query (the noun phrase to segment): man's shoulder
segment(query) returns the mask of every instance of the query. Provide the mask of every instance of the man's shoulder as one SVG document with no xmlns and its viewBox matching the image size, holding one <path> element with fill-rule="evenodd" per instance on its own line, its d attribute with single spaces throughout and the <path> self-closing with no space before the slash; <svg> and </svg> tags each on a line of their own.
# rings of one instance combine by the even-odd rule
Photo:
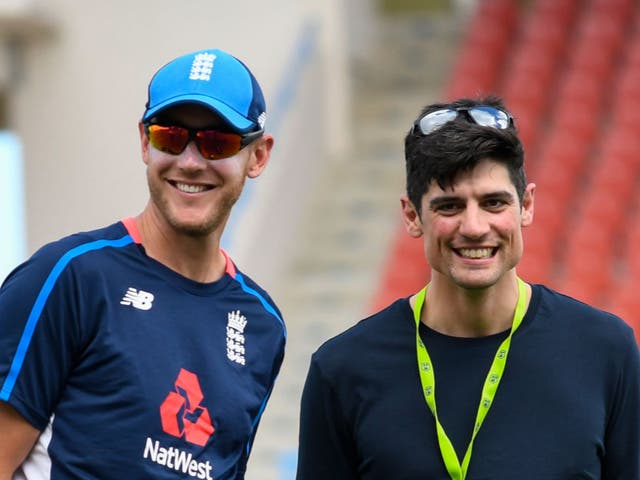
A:
<svg viewBox="0 0 640 480">
<path fill-rule="evenodd" d="M 52 272 L 64 269 L 70 262 L 86 253 L 109 245 L 122 246 L 133 242 L 122 223 L 118 222 L 105 227 L 93 230 L 74 233 L 45 244 L 35 251 L 31 257 L 20 265 L 10 274 L 8 278 L 19 272 L 25 273 L 29 272 L 33 275 L 38 276 L 47 275 Z"/>
<path fill-rule="evenodd" d="M 268 291 L 259 284 L 251 277 L 241 270 L 230 260 L 233 265 L 233 271 L 231 275 L 238 283 L 240 288 L 246 293 L 259 300 L 267 310 L 282 321 L 282 315 L 276 303 L 270 295 Z"/>
<path fill-rule="evenodd" d="M 229 259 L 229 260 L 233 265 L 233 271 L 231 274 L 238 282 L 245 286 L 246 289 L 254 290 L 262 296 L 269 297 L 269 294 L 265 288 L 246 272 L 238 267 L 233 260 Z"/>
<path fill-rule="evenodd" d="M 583 336 L 590 332 L 596 338 L 603 339 L 610 336 L 615 342 L 622 337 L 633 336 L 631 328 L 624 320 L 615 314 L 587 303 L 568 294 L 542 285 L 535 285 L 534 290 L 539 296 L 539 313 L 556 322 L 562 322 L 569 328 L 579 329 Z"/>
<path fill-rule="evenodd" d="M 130 242 L 134 241 L 128 235 L 127 230 L 121 222 L 117 222 L 110 225 L 90 230 L 76 232 L 65 236 L 45 244 L 37 250 L 36 254 L 43 255 L 63 255 L 67 252 L 77 248 L 88 247 L 91 245 L 99 246 L 109 244 L 126 238 Z M 101 242 L 97 244 L 93 242 Z"/>
<path fill-rule="evenodd" d="M 341 333 L 325 341 L 317 350 L 314 355 L 315 360 L 322 362 L 339 363 L 343 357 L 352 358 L 360 353 L 368 352 L 380 348 L 390 342 L 394 342 L 407 335 L 415 335 L 415 326 L 412 322 L 412 312 L 408 298 L 400 298 L 385 308 L 359 321 Z"/>
<path fill-rule="evenodd" d="M 567 293 L 542 285 L 533 285 L 534 291 L 538 293 L 540 299 L 540 303 L 544 305 L 548 308 L 553 308 L 554 311 L 559 310 L 565 312 L 573 312 L 590 317 L 598 317 L 603 318 L 616 317 L 613 314 L 601 309 L 582 300 L 574 297 Z"/>
</svg>

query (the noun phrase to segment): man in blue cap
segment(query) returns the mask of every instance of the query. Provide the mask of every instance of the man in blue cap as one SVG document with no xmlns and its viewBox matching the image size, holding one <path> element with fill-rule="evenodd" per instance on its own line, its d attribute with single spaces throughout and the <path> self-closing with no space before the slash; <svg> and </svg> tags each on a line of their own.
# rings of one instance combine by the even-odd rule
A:
<svg viewBox="0 0 640 480">
<path fill-rule="evenodd" d="M 76 234 L 44 246 L 8 276 L 0 292 L 0 478 L 40 479 L 61 478 L 151 478 L 244 479 L 247 461 L 258 424 L 283 359 L 286 334 L 281 314 L 266 292 L 238 270 L 219 244 L 232 207 L 241 194 L 246 178 L 258 178 L 268 163 L 274 139 L 264 131 L 266 106 L 261 90 L 250 70 L 236 58 L 220 50 L 203 50 L 179 57 L 162 67 L 150 81 L 146 109 L 139 124 L 142 158 L 146 165 L 150 198 L 142 213 L 98 230 Z"/>
</svg>

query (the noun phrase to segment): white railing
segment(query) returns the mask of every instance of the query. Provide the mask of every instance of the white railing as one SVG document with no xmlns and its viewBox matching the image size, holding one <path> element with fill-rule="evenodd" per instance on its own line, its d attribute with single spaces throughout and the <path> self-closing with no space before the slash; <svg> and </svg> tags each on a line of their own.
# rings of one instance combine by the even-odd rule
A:
<svg viewBox="0 0 640 480">
<path fill-rule="evenodd" d="M 26 257 L 24 189 L 24 181 L 22 155 L 22 147 L 17 137 L 10 132 L 0 132 L 0 221 L 2 225 L 2 234 L 0 234 L 0 282 L 4 280 L 11 270 Z"/>
</svg>

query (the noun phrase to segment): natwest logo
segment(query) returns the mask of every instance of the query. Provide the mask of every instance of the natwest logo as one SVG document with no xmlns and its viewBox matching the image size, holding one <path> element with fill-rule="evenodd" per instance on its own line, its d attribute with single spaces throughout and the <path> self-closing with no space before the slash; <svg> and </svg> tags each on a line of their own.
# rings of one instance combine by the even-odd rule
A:
<svg viewBox="0 0 640 480">
<path fill-rule="evenodd" d="M 193 373 L 181 368 L 175 383 L 175 391 L 170 392 L 160 406 L 160 412 L 163 431 L 176 437 L 183 438 L 189 442 L 203 447 L 215 430 L 212 424 L 208 410 L 200 405 L 204 397 L 197 376 Z"/>
</svg>

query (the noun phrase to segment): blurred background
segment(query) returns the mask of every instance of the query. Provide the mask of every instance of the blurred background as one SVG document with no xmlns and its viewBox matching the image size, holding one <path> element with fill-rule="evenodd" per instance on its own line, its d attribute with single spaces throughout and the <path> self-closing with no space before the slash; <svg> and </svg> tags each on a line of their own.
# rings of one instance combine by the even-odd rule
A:
<svg viewBox="0 0 640 480">
<path fill-rule="evenodd" d="M 283 368 L 260 427 L 249 466 L 247 480 L 292 480 L 295 472 L 299 400 L 311 353 L 325 340 L 398 297 L 413 294 L 430 278 L 420 242 L 409 238 L 400 224 L 400 197 L 404 188 L 403 138 L 422 106 L 435 101 L 494 93 L 503 96 L 513 112 L 525 146 L 528 177 L 537 184 L 535 223 L 525 230 L 525 254 L 518 271 L 528 282 L 543 283 L 620 315 L 633 326 L 639 325 L 640 256 L 633 249 L 640 239 L 640 4 L 635 0 L 389 0 L 153 1 L 0 0 L 0 271 L 0 279 L 44 243 L 76 231 L 96 228 L 141 211 L 147 200 L 145 172 L 140 157 L 137 123 L 143 111 L 149 77 L 165 62 L 188 51 L 211 47 L 227 50 L 246 62 L 262 85 L 268 105 L 267 129 L 277 137 L 270 167 L 257 181 L 249 181 L 222 241 L 237 264 L 274 296 L 288 325 L 288 348 Z"/>
</svg>

